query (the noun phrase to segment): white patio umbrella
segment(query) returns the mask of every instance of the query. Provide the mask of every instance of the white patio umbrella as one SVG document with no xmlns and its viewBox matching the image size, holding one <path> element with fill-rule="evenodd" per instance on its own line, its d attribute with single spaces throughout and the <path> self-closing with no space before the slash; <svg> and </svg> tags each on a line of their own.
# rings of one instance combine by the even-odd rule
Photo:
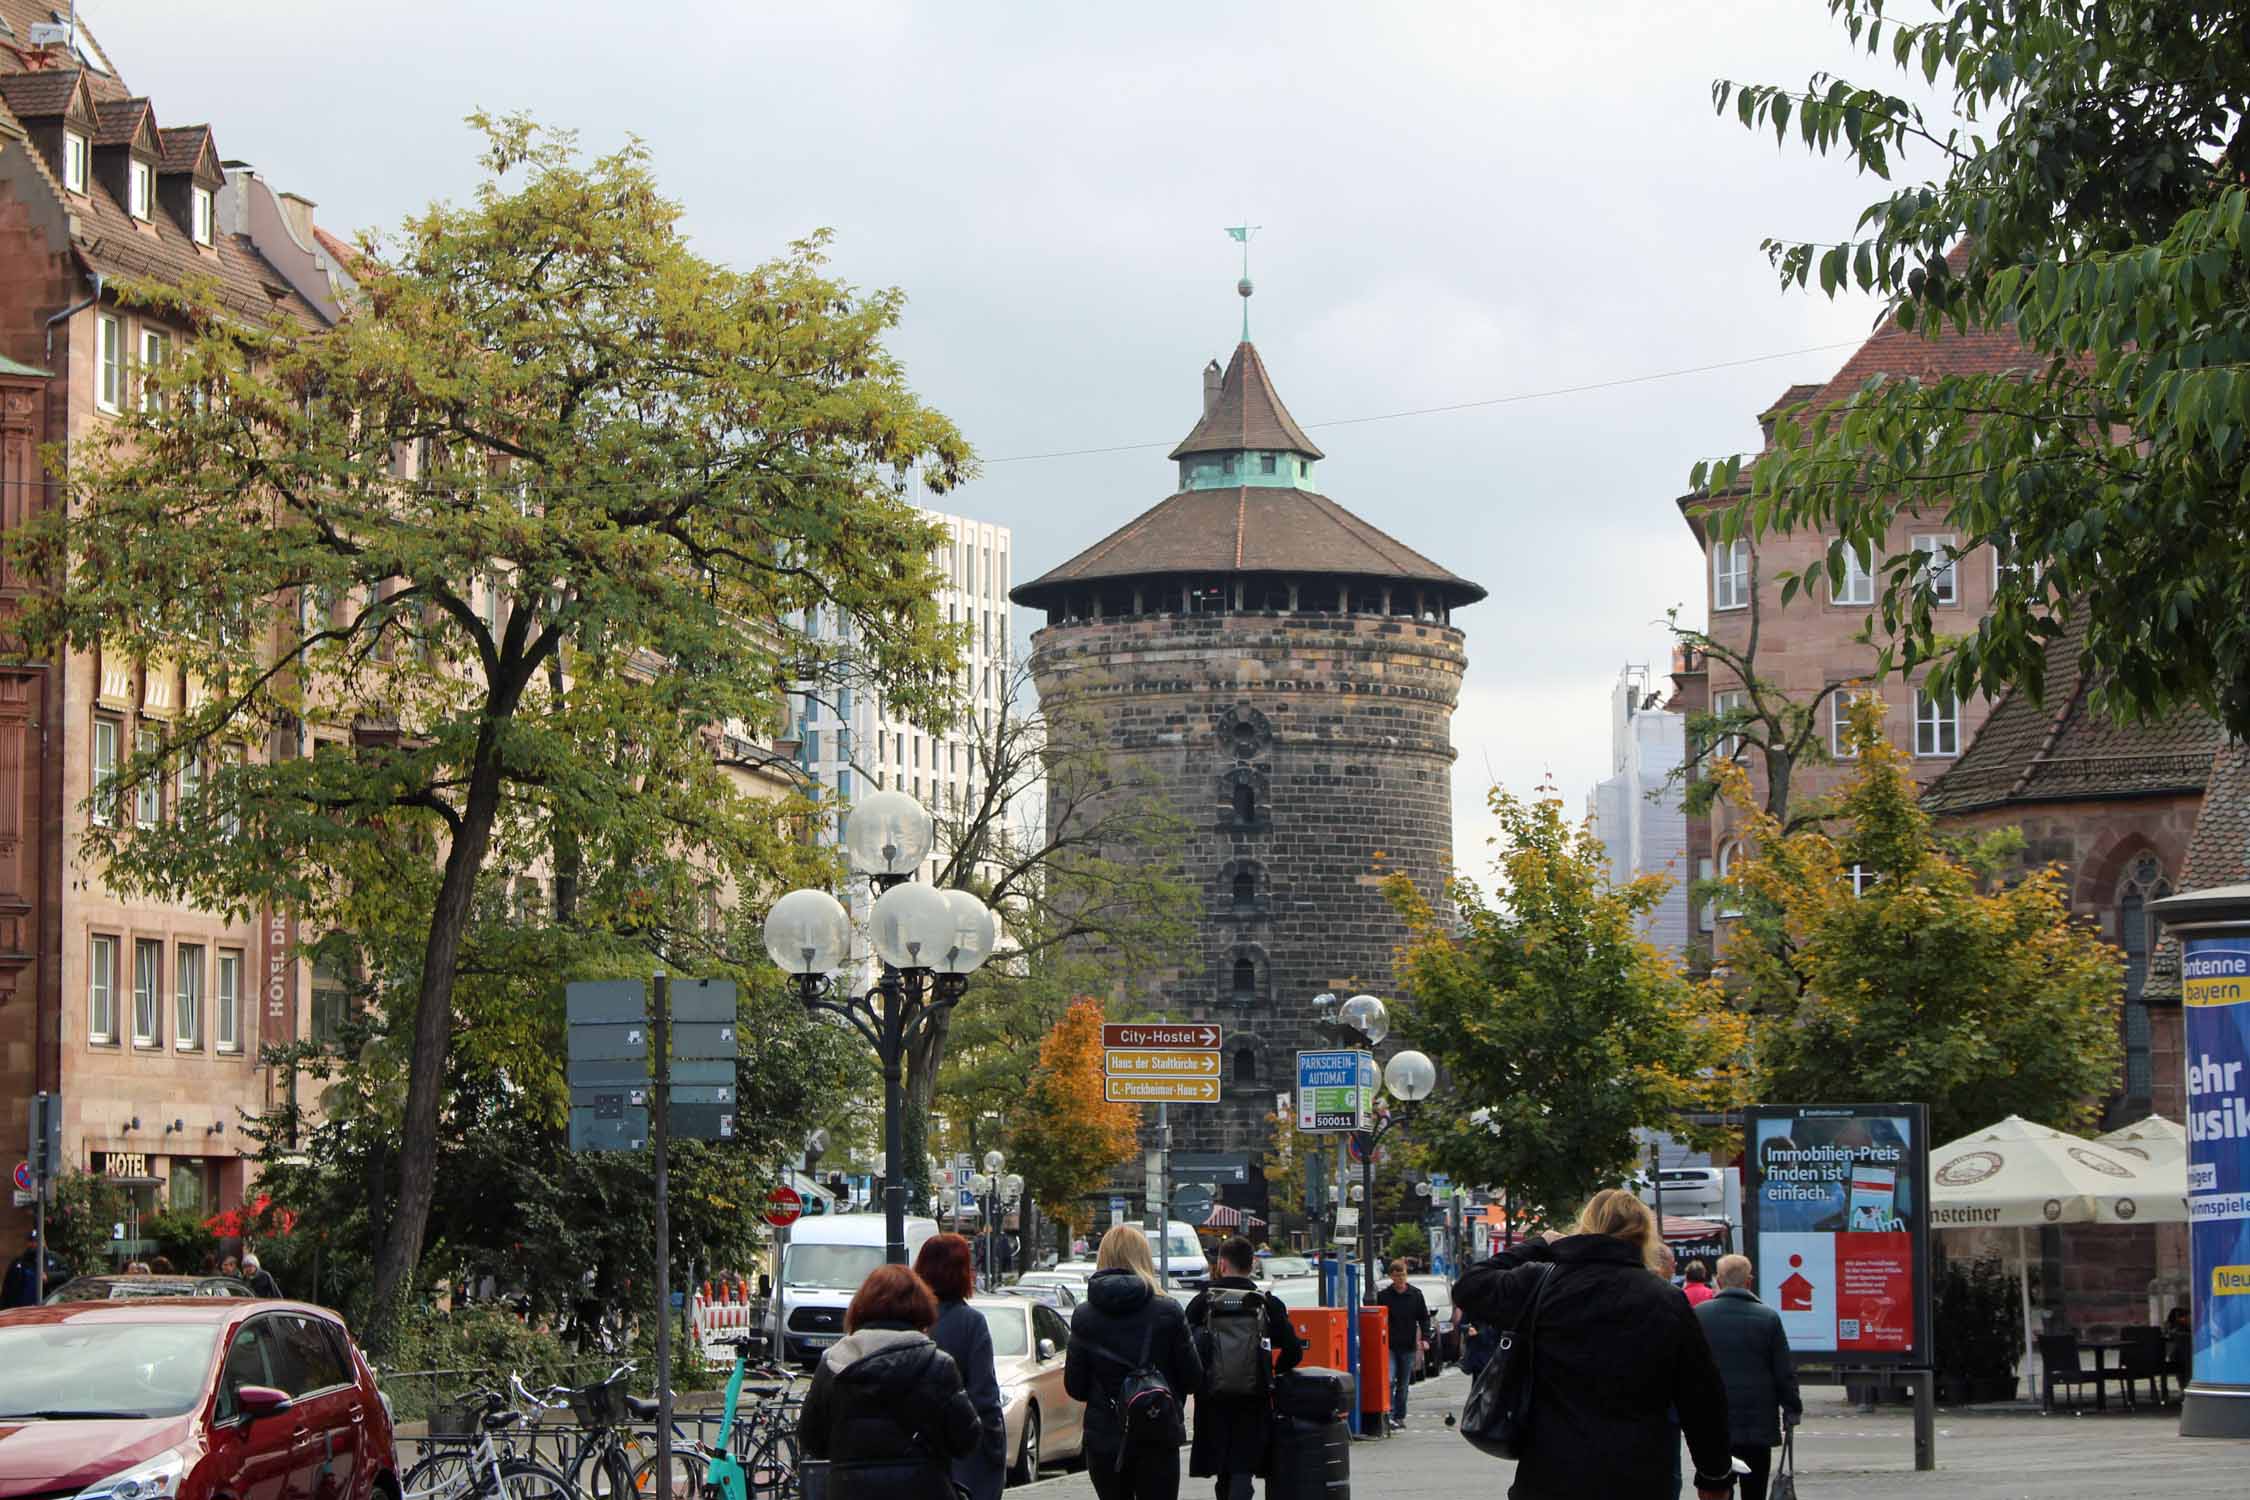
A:
<svg viewBox="0 0 2250 1500">
<path fill-rule="evenodd" d="M 2120 1153 L 2132 1155 L 2157 1166 L 2184 1161 L 2188 1151 L 2188 1138 L 2184 1126 L 2158 1114 L 2153 1114 L 2141 1120 L 2095 1137 L 2096 1144 L 2108 1146 Z M 2181 1186 L 2184 1193 L 2184 1172 Z"/>
<path fill-rule="evenodd" d="M 2050 1224 L 2151 1222 L 2172 1218 L 2167 1207 L 2176 1203 L 2178 1219 L 2185 1220 L 2184 1165 L 2169 1173 L 2138 1157 L 2013 1116 L 1936 1149 L 1931 1156 L 1932 1227 L 2015 1228 L 2028 1367 L 2035 1349 L 2029 1297 L 2027 1228 Z"/>
</svg>

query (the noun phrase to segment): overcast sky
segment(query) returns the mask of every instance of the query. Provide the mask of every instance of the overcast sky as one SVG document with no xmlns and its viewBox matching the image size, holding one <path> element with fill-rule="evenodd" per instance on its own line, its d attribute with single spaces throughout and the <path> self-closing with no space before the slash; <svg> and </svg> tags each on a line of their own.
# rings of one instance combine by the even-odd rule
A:
<svg viewBox="0 0 2250 1500">
<path fill-rule="evenodd" d="M 1326 451 L 1322 492 L 1491 592 L 1462 615 L 1471 664 L 1455 727 L 1457 850 L 1465 870 L 1484 871 L 1489 785 L 1528 791 L 1550 776 L 1575 814 L 1610 763 L 1608 702 L 1621 666 L 1665 666 L 1667 606 L 1702 620 L 1701 556 L 1673 504 L 1695 459 L 1756 444 L 1755 414 L 1791 382 L 1830 375 L 1848 348 L 1476 410 L 1325 428 L 1324 422 L 1614 381 L 1855 341 L 1869 329 L 1870 307 L 1779 291 L 1757 245 L 1765 233 L 1839 238 L 1880 187 L 1712 114 L 1714 76 L 1798 84 L 1823 67 L 1892 82 L 1846 50 L 1822 0 L 1544 0 L 1540 3 L 1035 4 L 531 0 L 87 0 L 80 12 L 163 125 L 211 122 L 223 154 L 314 200 L 327 227 L 387 226 L 435 197 L 463 197 L 476 178 L 466 112 L 523 108 L 603 149 L 638 133 L 705 253 L 748 264 L 821 225 L 834 228 L 840 274 L 910 295 L 897 343 L 919 392 L 959 422 L 986 462 L 955 508 L 1012 526 L 1018 583 L 1051 567 L 1171 492 L 1166 449 L 1194 424 L 1204 362 L 1225 356 L 1238 333 L 1237 258 L 1222 226 L 1255 222 L 1253 334 L 1285 399 Z M 1137 451 L 1015 462 L 1023 455 L 1139 443 Z"/>
</svg>

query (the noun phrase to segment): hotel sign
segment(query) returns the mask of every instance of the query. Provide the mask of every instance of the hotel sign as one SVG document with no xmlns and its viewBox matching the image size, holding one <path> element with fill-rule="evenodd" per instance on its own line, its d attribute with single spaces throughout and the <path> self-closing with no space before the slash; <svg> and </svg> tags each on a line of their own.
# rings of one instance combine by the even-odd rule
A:
<svg viewBox="0 0 2250 1500">
<path fill-rule="evenodd" d="M 269 907 L 263 912 L 262 939 L 264 954 L 264 1026 L 261 1040 L 270 1043 L 296 1041 L 297 999 L 297 933 L 295 916 Z"/>
<path fill-rule="evenodd" d="M 149 1177 L 148 1158 L 145 1153 L 112 1151 L 105 1154 L 103 1165 L 103 1176 L 108 1179 L 145 1179 Z"/>
</svg>

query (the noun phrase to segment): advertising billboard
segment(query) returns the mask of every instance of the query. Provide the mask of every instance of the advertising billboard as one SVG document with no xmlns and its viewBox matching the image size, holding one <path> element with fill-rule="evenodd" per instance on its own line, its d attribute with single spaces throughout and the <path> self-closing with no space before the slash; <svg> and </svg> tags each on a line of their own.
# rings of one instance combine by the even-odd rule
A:
<svg viewBox="0 0 2250 1500">
<path fill-rule="evenodd" d="M 1919 1369 L 1931 1363 L 1928 1322 L 1929 1246 L 1926 1110 L 1918 1104 L 1758 1106 L 1746 1111 L 1745 1249 L 1755 1265 L 1757 1295 L 1781 1316 L 1794 1355 L 1846 1366 L 1887 1364 Z"/>
<path fill-rule="evenodd" d="M 2238 933 L 2183 938 L 2182 1000 L 2187 1068 L 2188 1197 L 2192 1300 L 2193 1377 L 2197 1386 L 2250 1387 L 2250 934 Z"/>
</svg>

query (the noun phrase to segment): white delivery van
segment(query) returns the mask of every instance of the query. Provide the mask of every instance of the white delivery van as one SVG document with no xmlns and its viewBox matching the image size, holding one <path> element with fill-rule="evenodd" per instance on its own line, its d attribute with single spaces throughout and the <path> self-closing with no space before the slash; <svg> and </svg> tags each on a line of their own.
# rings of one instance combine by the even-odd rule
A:
<svg viewBox="0 0 2250 1500">
<path fill-rule="evenodd" d="M 1210 1268 L 1194 1225 L 1182 1221 L 1169 1221 L 1165 1229 L 1165 1243 L 1160 1245 L 1152 1241 L 1151 1251 L 1161 1270 L 1167 1271 L 1172 1285 L 1187 1283 L 1199 1285 L 1209 1278 Z"/>
<path fill-rule="evenodd" d="M 843 1335 L 843 1313 L 867 1275 L 885 1262 L 885 1216 L 879 1212 L 800 1218 L 789 1230 L 789 1241 L 783 1251 L 781 1281 L 770 1301 L 772 1322 L 769 1326 L 777 1361 L 810 1366 Z M 935 1220 L 909 1216 L 904 1222 L 907 1259 L 910 1265 L 924 1243 L 940 1231 Z"/>
</svg>

